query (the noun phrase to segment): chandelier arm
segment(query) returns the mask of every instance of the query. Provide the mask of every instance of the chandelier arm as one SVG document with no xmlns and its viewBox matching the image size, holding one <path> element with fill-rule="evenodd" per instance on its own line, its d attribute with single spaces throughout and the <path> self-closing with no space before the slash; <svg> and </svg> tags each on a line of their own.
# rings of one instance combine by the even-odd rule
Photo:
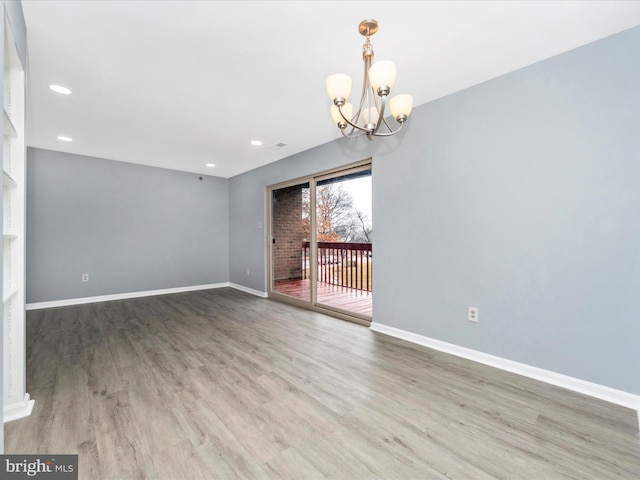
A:
<svg viewBox="0 0 640 480">
<path fill-rule="evenodd" d="M 368 99 L 370 84 L 369 85 L 368 70 L 371 65 L 371 57 L 366 55 L 363 59 L 364 66 L 364 70 L 362 86 L 361 94 L 360 99 L 360 103 L 357 111 L 353 118 L 356 123 L 359 121 L 361 113 L 367 99 Z"/>
<path fill-rule="evenodd" d="M 380 137 L 386 137 L 391 136 L 399 132 L 403 127 L 406 122 L 402 122 L 404 123 L 400 123 L 400 125 L 398 129 L 394 131 L 390 131 L 389 133 L 378 133 L 372 134 L 373 136 Z"/>
<path fill-rule="evenodd" d="M 356 138 L 364 133 L 358 131 L 358 134 L 353 133 L 356 131 L 353 127 L 350 127 L 349 131 L 347 133 L 347 125 L 344 125 L 344 127 L 340 129 L 341 132 L 344 137 L 351 138 Z"/>
<path fill-rule="evenodd" d="M 388 123 L 386 119 L 387 118 L 383 118 L 382 120 L 389 131 L 393 131 L 389 124 Z"/>
<path fill-rule="evenodd" d="M 375 136 L 382 123 L 384 122 L 388 129 L 391 131 L 391 130 L 386 122 L 385 118 L 384 120 L 384 115 L 386 103 L 386 96 L 381 96 L 381 99 L 379 111 L 379 116 L 376 125 L 376 126 L 371 134 Z"/>
<path fill-rule="evenodd" d="M 371 132 L 372 131 L 361 127 L 354 123 L 349 119 L 345 117 L 345 116 L 340 105 L 338 105 L 338 110 L 344 120 L 354 129 L 367 133 Z"/>
<path fill-rule="evenodd" d="M 372 93 L 373 91 L 374 103 L 376 107 L 381 114 L 378 119 L 377 126 L 375 132 L 377 132 L 381 124 L 383 122 L 389 132 L 393 132 L 392 128 L 389 124 L 384 116 L 384 104 L 381 108 L 381 104 L 378 101 L 378 97 L 372 87 L 371 89 Z M 381 102 L 385 103 L 386 96 L 381 96 Z M 378 134 L 376 133 L 375 136 L 387 136 L 389 135 Z"/>
<path fill-rule="evenodd" d="M 366 134 L 368 132 L 364 131 L 359 132 L 356 134 L 354 134 L 354 129 L 351 129 L 351 132 L 346 134 L 344 130 L 341 130 L 343 136 L 349 138 L 358 138 Z"/>
<path fill-rule="evenodd" d="M 370 84 L 370 95 L 373 99 L 374 106 L 375 106 L 378 111 L 380 111 L 380 104 L 379 97 L 376 92 L 374 88 Z"/>
<path fill-rule="evenodd" d="M 349 138 L 358 138 L 364 135 L 368 132 L 364 131 L 358 131 L 357 133 L 353 133 L 357 130 L 356 129 L 352 127 L 348 133 L 346 131 L 346 125 L 345 128 L 341 128 L 340 130 L 343 136 Z"/>
<path fill-rule="evenodd" d="M 368 132 L 369 131 L 355 128 L 352 125 L 348 133 L 347 132 L 347 127 L 345 124 L 345 127 L 340 129 L 343 136 L 347 137 L 348 138 L 358 138 L 368 133 Z"/>
<path fill-rule="evenodd" d="M 387 122 L 384 115 L 386 96 L 378 95 L 374 88 L 371 86 L 370 93 L 374 100 L 374 105 L 380 114 L 376 123 L 376 127 L 375 131 L 377 132 L 381 125 L 381 123 L 384 123 L 386 127 L 390 132 L 392 129 Z M 380 134 L 375 136 L 381 136 Z"/>
</svg>

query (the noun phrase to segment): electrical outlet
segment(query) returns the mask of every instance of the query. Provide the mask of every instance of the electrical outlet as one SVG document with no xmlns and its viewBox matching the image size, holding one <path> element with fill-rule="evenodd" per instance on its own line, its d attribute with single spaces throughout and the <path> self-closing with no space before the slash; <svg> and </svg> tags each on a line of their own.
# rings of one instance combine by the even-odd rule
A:
<svg viewBox="0 0 640 480">
<path fill-rule="evenodd" d="M 84 283 L 89 282 L 89 274 L 87 273 L 83 274 L 82 275 L 82 282 Z"/>
<path fill-rule="evenodd" d="M 248 267 L 246 270 L 246 275 L 249 276 L 250 276 L 250 270 Z"/>
<path fill-rule="evenodd" d="M 476 322 L 476 324 L 479 320 L 479 309 L 476 307 L 468 307 L 468 320 L 471 322 Z"/>
</svg>

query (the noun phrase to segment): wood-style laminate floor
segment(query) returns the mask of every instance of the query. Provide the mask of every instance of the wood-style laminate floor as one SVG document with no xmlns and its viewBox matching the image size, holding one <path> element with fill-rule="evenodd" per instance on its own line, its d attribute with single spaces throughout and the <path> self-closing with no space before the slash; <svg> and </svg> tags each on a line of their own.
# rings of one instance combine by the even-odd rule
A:
<svg viewBox="0 0 640 480">
<path fill-rule="evenodd" d="M 635 479 L 640 478 L 640 443 L 635 412 L 544 384 L 374 333 L 367 328 L 230 289 L 204 291 L 34 311 L 28 312 L 28 391 L 37 403 L 30 417 L 5 424 L 5 453 L 79 453 L 80 479 L 327 479 Z"/>
</svg>

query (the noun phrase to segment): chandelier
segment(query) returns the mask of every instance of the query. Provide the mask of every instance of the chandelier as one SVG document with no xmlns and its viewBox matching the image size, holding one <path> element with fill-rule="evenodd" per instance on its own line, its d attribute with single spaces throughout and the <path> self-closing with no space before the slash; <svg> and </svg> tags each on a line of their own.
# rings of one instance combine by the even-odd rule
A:
<svg viewBox="0 0 640 480">
<path fill-rule="evenodd" d="M 399 125 L 395 131 L 391 127 L 385 118 L 385 111 L 388 97 L 396 79 L 396 65 L 390 61 L 379 61 L 373 64 L 374 52 L 369 38 L 378 31 L 378 21 L 371 19 L 361 21 L 359 25 L 359 33 L 367 38 L 363 46 L 364 76 L 359 106 L 354 115 L 353 105 L 347 101 L 352 89 L 352 80 L 350 76 L 340 73 L 329 76 L 326 81 L 327 92 L 333 103 L 331 107 L 331 114 L 334 121 L 341 131 L 343 136 L 353 138 L 365 135 L 370 141 L 376 136 L 390 136 L 400 131 L 411 112 L 413 101 L 413 96 L 406 94 L 397 95 L 388 100 L 388 105 L 392 116 Z"/>
</svg>

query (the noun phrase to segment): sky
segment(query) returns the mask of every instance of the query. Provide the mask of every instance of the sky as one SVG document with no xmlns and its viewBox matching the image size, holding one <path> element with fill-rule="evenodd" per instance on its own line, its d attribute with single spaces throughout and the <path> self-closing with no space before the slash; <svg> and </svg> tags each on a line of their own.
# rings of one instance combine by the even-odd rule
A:
<svg viewBox="0 0 640 480">
<path fill-rule="evenodd" d="M 343 182 L 343 187 L 352 194 L 356 208 L 360 211 L 366 213 L 370 223 L 372 222 L 372 207 L 371 202 L 372 194 L 371 183 L 372 176 L 366 176 Z"/>
</svg>

